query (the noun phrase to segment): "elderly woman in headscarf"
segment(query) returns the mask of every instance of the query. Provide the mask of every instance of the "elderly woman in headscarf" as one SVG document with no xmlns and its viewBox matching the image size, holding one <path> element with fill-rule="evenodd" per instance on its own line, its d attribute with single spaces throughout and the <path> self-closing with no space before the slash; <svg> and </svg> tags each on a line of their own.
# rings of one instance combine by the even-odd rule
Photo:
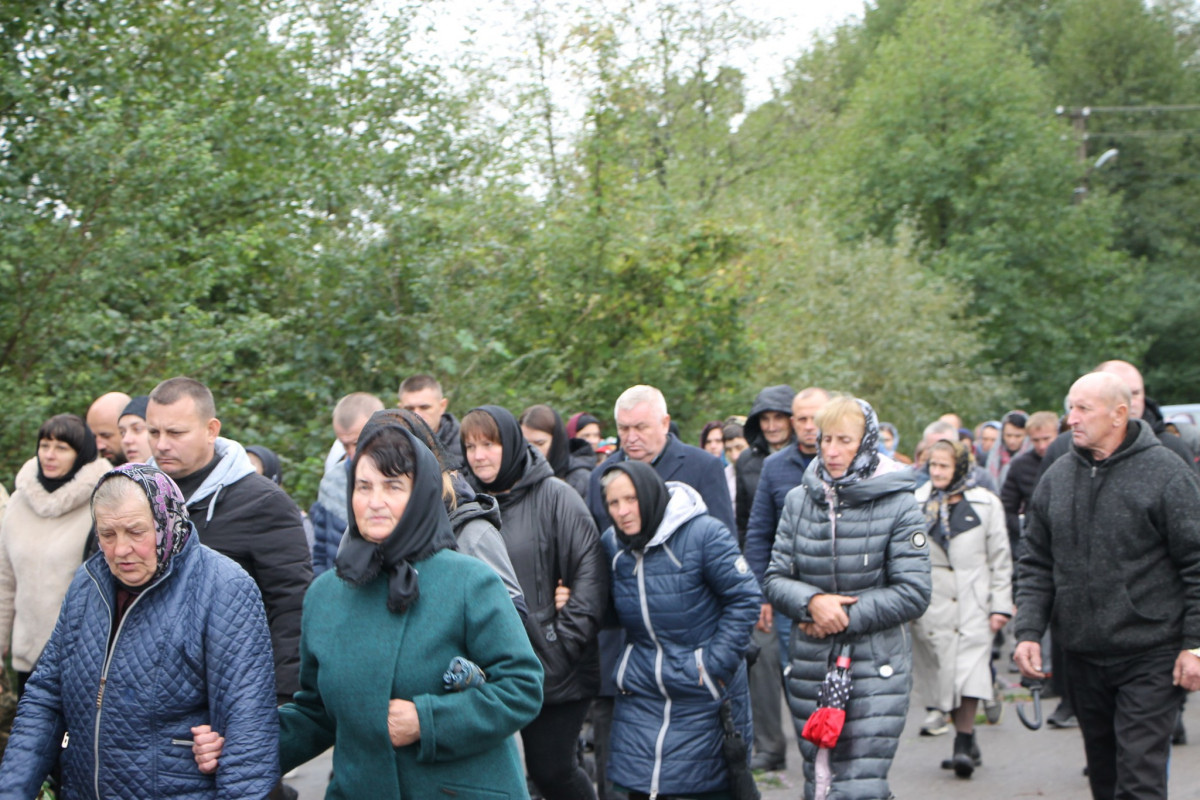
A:
<svg viewBox="0 0 1200 800">
<path fill-rule="evenodd" d="M 53 760 L 62 753 L 62 796 L 210 798 L 265 798 L 279 777 L 273 656 L 261 597 L 253 580 L 232 561 L 199 543 L 177 485 L 157 468 L 131 463 L 103 475 L 92 496 L 91 509 L 101 552 L 91 557 L 70 583 L 59 619 L 26 687 L 0 772 L 0 797 L 34 798 Z M 216 725 L 230 737 L 224 756 L 225 768 L 217 775 L 203 774 L 192 757 L 192 734 L 201 725 Z"/>
<path fill-rule="evenodd" d="M 824 750 L 820 772 L 816 768 L 818 745 L 801 738 L 808 800 L 830 796 L 845 800 L 889 798 L 887 776 L 907 714 L 911 684 L 911 649 L 905 624 L 925 612 L 931 593 L 927 537 L 924 520 L 912 494 L 915 487 L 912 472 L 877 451 L 878 425 L 873 408 L 860 398 L 842 397 L 831 400 L 818 414 L 818 455 L 795 490 L 788 494 L 765 579 L 766 599 L 793 622 L 787 695 L 798 733 L 817 707 L 818 690 L 840 651 L 848 649 L 853 683 L 845 709 L 845 727 L 832 751 Z"/>
<path fill-rule="evenodd" d="M 752 739 L 745 654 L 763 599 L 729 529 L 710 515 L 699 493 L 685 483 L 665 482 L 649 464 L 627 460 L 608 467 L 601 480 L 606 506 L 613 523 L 602 538 L 611 569 L 613 603 L 627 642 L 616 671 L 617 686 L 608 773 L 614 783 L 630 791 L 630 799 L 653 797 L 730 797 L 729 767 L 723 755 L 723 731 L 718 708 L 728 700 L 734 722 L 748 743 Z"/>
<path fill-rule="evenodd" d="M 289 770 L 333 747 L 333 775 L 325 796 L 388 798 L 465 796 L 525 797 L 526 788 L 513 734 L 535 717 L 541 704 L 542 671 L 516 611 L 496 573 L 481 561 L 453 551 L 455 540 L 442 498 L 443 470 L 429 449 L 405 426 L 378 413 L 362 428 L 352 466 L 348 500 L 351 518 L 336 559 L 336 569 L 317 577 L 306 594 L 301 641 L 300 692 L 279 711 L 281 768 Z M 462 691 L 448 691 L 446 674 L 457 657 L 477 666 L 486 680 Z"/>
<path fill-rule="evenodd" d="M 981 759 L 972 731 L 979 700 L 991 701 L 994 693 L 990 662 L 993 637 L 1012 616 L 1012 562 L 1003 505 L 991 491 L 970 485 L 971 457 L 964 443 L 941 440 L 930 445 L 929 460 L 930 482 L 916 490 L 916 500 L 922 504 L 929 539 L 933 595 L 927 612 L 913 623 L 914 653 L 918 666 L 919 695 L 929 707 L 952 713 L 956 732 L 953 754 L 948 764 L 960 778 L 969 778 Z"/>
<path fill-rule="evenodd" d="M 23 465 L 16 476 L 16 487 L 0 527 L 0 654 L 10 653 L 20 688 L 25 684 L 52 632 L 67 590 L 86 553 L 92 524 L 88 502 L 97 480 L 113 467 L 106 459 L 99 458 L 94 435 L 81 418 L 70 413 L 51 416 L 38 430 L 36 454 Z"/>
</svg>

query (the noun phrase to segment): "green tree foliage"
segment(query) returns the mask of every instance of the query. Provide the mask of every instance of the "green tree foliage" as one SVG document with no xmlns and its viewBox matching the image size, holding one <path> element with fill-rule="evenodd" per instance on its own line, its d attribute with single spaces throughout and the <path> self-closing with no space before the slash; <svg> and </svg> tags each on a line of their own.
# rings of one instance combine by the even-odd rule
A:
<svg viewBox="0 0 1200 800">
<path fill-rule="evenodd" d="M 977 1 L 916 0 L 910 4 L 894 35 L 880 42 L 869 68 L 852 93 L 850 109 L 842 116 L 830 161 L 830 202 L 846 233 L 889 237 L 899 224 L 910 221 L 924 262 L 942 274 L 963 279 L 974 293 L 970 313 L 982 319 L 986 361 L 1016 380 L 1034 405 L 1056 405 L 1071 378 L 1104 354 L 1139 355 L 1130 327 L 1136 307 L 1138 271 L 1129 259 L 1112 249 L 1115 204 L 1099 196 L 1072 206 L 1072 192 L 1080 171 L 1064 127 L 1047 112 L 1052 106 L 1039 73 Z"/>
</svg>

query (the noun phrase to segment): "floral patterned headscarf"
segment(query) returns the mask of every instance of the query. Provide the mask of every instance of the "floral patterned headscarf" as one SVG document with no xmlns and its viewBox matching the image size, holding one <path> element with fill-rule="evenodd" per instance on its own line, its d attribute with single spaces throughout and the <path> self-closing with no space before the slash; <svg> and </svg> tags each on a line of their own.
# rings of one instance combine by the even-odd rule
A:
<svg viewBox="0 0 1200 800">
<path fill-rule="evenodd" d="M 144 464 L 126 463 L 105 474 L 97 484 L 96 490 L 107 481 L 118 476 L 132 480 L 138 484 L 146 494 L 155 526 L 157 567 L 154 575 L 148 584 L 156 580 L 167 571 L 174 556 L 180 552 L 194 529 L 189 516 L 182 493 L 172 479 L 158 468 Z"/>
<path fill-rule="evenodd" d="M 952 450 L 954 462 L 954 473 L 948 486 L 944 489 L 938 489 L 931 484 L 930 496 L 924 504 L 923 509 L 928 531 L 945 548 L 951 531 L 950 524 L 950 498 L 961 493 L 972 486 L 971 476 L 973 461 L 970 447 L 958 440 L 940 440 L 930 446 L 931 453 L 935 448 L 947 448 Z"/>
<path fill-rule="evenodd" d="M 855 457 L 844 474 L 838 478 L 833 478 L 827 470 L 821 453 L 820 440 L 818 440 L 818 477 L 829 487 L 842 487 L 859 482 L 872 476 L 878 467 L 880 455 L 878 450 L 879 432 L 879 425 L 876 414 L 870 404 L 860 398 L 854 398 L 864 415 L 864 432 Z"/>
</svg>

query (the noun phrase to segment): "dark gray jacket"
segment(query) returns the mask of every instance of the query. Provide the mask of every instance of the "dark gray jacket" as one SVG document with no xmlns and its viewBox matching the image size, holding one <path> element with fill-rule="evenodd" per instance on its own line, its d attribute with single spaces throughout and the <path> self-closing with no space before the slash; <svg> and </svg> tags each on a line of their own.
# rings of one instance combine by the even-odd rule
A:
<svg viewBox="0 0 1200 800">
<path fill-rule="evenodd" d="M 477 558 L 490 566 L 502 580 L 522 620 L 527 619 L 528 613 L 521 588 L 500 532 L 501 518 L 498 501 L 490 495 L 475 492 L 463 477 L 456 475 L 453 480 L 457 498 L 455 509 L 449 512 L 449 518 L 456 540 L 456 549 L 461 553 Z"/>
<path fill-rule="evenodd" d="M 824 639 L 810 638 L 793 624 L 789 655 L 788 700 L 798 732 L 816 707 L 818 691 L 834 651 L 842 642 L 850 643 L 853 681 L 844 730 L 831 756 L 835 783 L 831 795 L 843 800 L 889 797 L 886 776 L 906 720 L 911 684 L 911 643 L 905 623 L 922 615 L 931 598 L 930 566 L 924 518 L 912 494 L 915 485 L 910 471 L 881 456 L 884 467 L 871 478 L 845 488 L 837 494 L 835 531 L 822 483 L 816 475 L 816 461 L 808 468 L 800 485 L 788 494 L 763 586 L 768 601 L 785 616 L 798 622 L 811 621 L 807 603 L 818 593 L 839 593 L 858 597 L 857 603 L 846 607 L 850 625 L 842 634 Z M 812 798 L 816 745 L 801 739 L 801 749 L 805 758 L 806 798 Z"/>
<path fill-rule="evenodd" d="M 1097 463 L 1088 452 L 1075 447 L 1048 469 L 1037 487 L 1026 515 L 1025 549 L 1019 564 L 1016 631 L 1020 641 L 1038 641 L 1049 623 L 1066 650 L 1099 661 L 1151 650 L 1178 650 L 1200 646 L 1200 482 L 1194 470 L 1161 444 L 1148 423 L 1131 419 L 1129 436 L 1113 455 Z"/>
<path fill-rule="evenodd" d="M 588 508 L 576 491 L 554 476 L 550 465 L 536 448 L 528 444 L 525 472 L 508 492 L 497 496 L 503 521 L 500 531 L 524 595 L 529 615 L 526 626 L 545 672 L 544 703 L 548 705 L 595 696 L 599 687 L 597 634 L 608 603 L 609 577 L 598 532 Z M 557 612 L 554 601 L 555 588 L 560 580 L 571 589 L 570 600 Z"/>
</svg>

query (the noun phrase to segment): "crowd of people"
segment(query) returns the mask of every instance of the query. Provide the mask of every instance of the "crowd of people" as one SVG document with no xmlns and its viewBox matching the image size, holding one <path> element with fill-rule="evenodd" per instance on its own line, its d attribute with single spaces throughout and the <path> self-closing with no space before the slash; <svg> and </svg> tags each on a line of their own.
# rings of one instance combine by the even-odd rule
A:
<svg viewBox="0 0 1200 800">
<path fill-rule="evenodd" d="M 1012 642 L 1012 667 L 1062 699 L 1050 724 L 1081 729 L 1094 797 L 1164 797 L 1171 746 L 1183 743 L 1182 700 L 1200 686 L 1200 436 L 1190 418 L 1163 419 L 1132 364 L 1112 360 L 1072 384 L 1065 414 L 1013 410 L 969 428 L 952 412 L 930 423 L 908 457 L 897 432 L 865 399 L 822 387 L 765 386 L 743 415 L 708 422 L 694 438 L 680 434 L 659 389 L 632 385 L 612 405 L 615 439 L 606 439 L 601 414 L 482 405 L 457 418 L 433 375 L 410 376 L 390 406 L 368 392 L 348 393 L 331 411 L 333 439 L 315 503 L 303 513 L 283 489 L 281 459 L 267 447 L 224 438 L 212 391 L 191 377 L 166 379 L 145 396 L 106 393 L 81 416 L 60 413 L 45 421 L 0 516 L 0 645 L 17 673 L 18 713 L 0 767 L 0 798 L 98 796 L 287 798 L 287 772 L 333 747 L 327 797 L 687 798 L 741 800 L 756 796 L 748 771 L 784 769 L 789 755 L 786 715 L 795 727 L 809 800 L 890 797 L 888 774 L 911 703 L 924 710 L 922 735 L 955 734 L 942 768 L 969 780 L 984 761 L 974 732 L 978 711 L 995 723 L 1003 710 L 997 677 Z M 826 707 L 845 712 L 835 736 L 809 734 Z"/>
</svg>

